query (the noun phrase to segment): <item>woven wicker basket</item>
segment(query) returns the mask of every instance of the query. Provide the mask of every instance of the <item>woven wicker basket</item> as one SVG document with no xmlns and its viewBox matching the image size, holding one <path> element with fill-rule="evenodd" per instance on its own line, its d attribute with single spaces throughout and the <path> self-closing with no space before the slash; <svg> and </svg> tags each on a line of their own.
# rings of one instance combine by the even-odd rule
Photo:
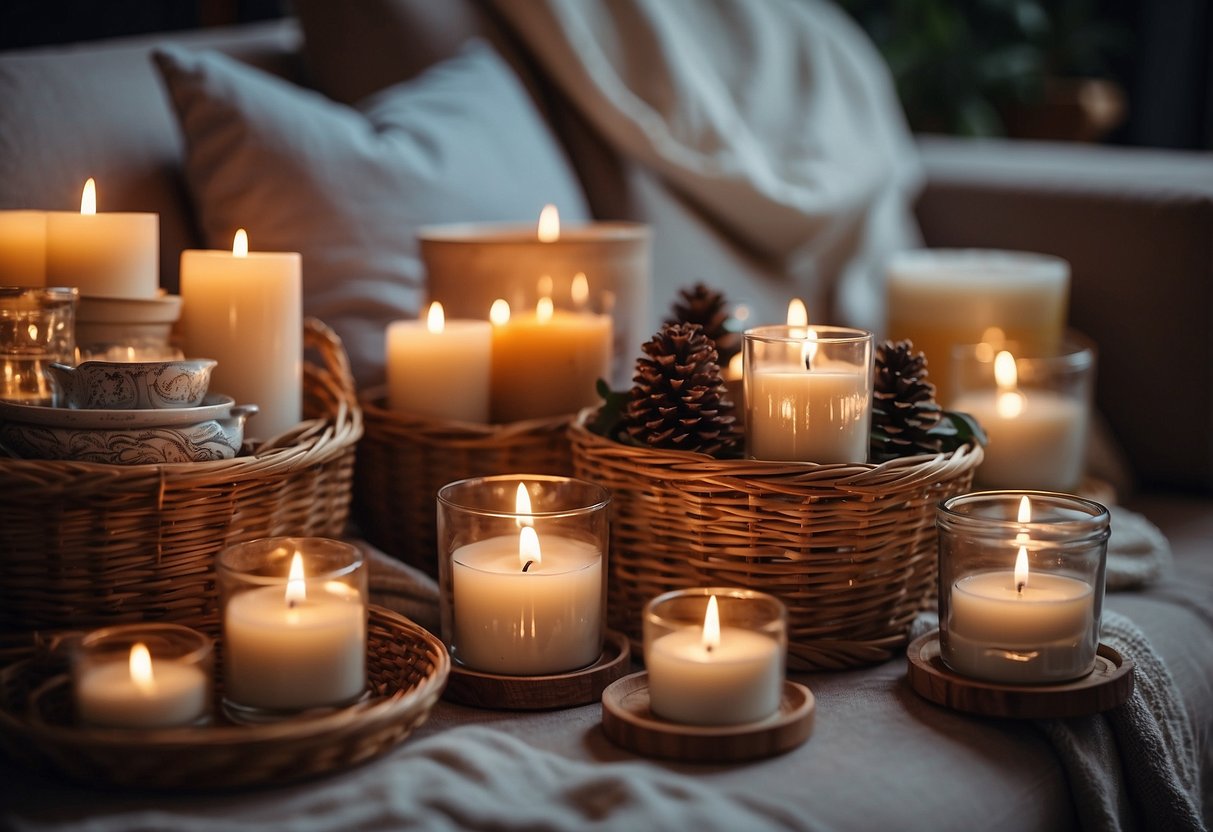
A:
<svg viewBox="0 0 1213 832">
<path fill-rule="evenodd" d="M 370 607 L 367 672 L 371 698 L 319 716 L 261 725 L 238 726 L 224 723 L 193 727 L 133 731 L 83 728 L 75 724 L 70 687 L 58 664 L 43 661 L 39 654 L 0 670 L 0 749 L 36 769 L 50 769 L 93 786 L 112 785 L 141 789 L 204 790 L 284 783 L 343 769 L 379 755 L 403 741 L 428 715 L 444 689 L 451 663 L 441 641 L 404 617 L 383 608 Z M 216 701 L 223 690 L 219 680 Z"/>
<path fill-rule="evenodd" d="M 739 586 L 766 592 L 783 599 L 789 610 L 789 668 L 801 671 L 845 668 L 884 661 L 906 643 L 909 624 L 919 610 L 933 602 L 936 592 L 935 506 L 944 497 L 967 491 L 983 455 L 980 447 L 967 447 L 950 454 L 907 458 L 881 464 L 815 464 L 716 459 L 700 454 L 631 447 L 594 434 L 584 424 L 593 413 L 587 411 L 569 428 L 576 475 L 605 485 L 613 492 L 608 616 L 611 627 L 628 634 L 636 651 L 641 650 L 643 606 L 653 597 L 671 589 L 714 585 Z"/>
<path fill-rule="evenodd" d="M 570 417 L 566 416 L 501 424 L 484 425 L 427 419 L 387 410 L 382 389 L 365 393 L 361 402 L 365 420 L 365 436 L 359 444 L 354 489 L 354 516 L 362 536 L 382 551 L 434 577 L 438 575 L 436 548 L 436 492 L 445 484 L 464 478 L 509 473 L 571 475 L 572 463 L 567 434 Z"/>
<path fill-rule="evenodd" d="M 213 630 L 216 615 L 214 556 L 227 544 L 269 535 L 337 536 L 345 529 L 351 498 L 355 445 L 362 432 L 362 421 L 346 356 L 338 337 L 322 323 L 309 319 L 305 325 L 305 346 L 318 360 L 304 363 L 304 422 L 244 456 L 209 462 L 125 466 L 69 461 L 0 459 L 0 629 L 0 648 L 20 649 L 36 631 L 82 628 L 138 620 L 165 620 Z"/>
</svg>

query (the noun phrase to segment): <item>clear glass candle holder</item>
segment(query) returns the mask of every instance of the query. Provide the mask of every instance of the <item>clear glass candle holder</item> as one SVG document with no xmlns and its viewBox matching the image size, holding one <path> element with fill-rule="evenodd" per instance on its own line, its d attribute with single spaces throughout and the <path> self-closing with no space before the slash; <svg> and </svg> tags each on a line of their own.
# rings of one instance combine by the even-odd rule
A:
<svg viewBox="0 0 1213 832">
<path fill-rule="evenodd" d="M 955 391 L 948 408 L 973 415 L 989 437 L 983 462 L 974 476 L 980 488 L 1011 488 L 1071 492 L 1077 490 L 1083 478 L 1090 423 L 1097 353 L 1094 343 L 1078 332 L 1068 332 L 1058 349 L 1044 352 L 1023 348 L 1014 343 L 983 343 L 954 349 L 952 381 Z"/>
<path fill-rule="evenodd" d="M 324 538 L 271 537 L 238 544 L 224 549 L 218 557 L 217 571 L 223 627 L 224 709 L 234 718 L 246 721 L 263 721 L 309 709 L 345 705 L 362 697 L 366 689 L 367 625 L 367 567 L 361 551 L 351 544 Z"/>
<path fill-rule="evenodd" d="M 53 406 L 57 404 L 56 388 L 47 368 L 54 362 L 75 363 L 75 317 L 78 294 L 77 288 L 54 287 L 46 288 L 0 287 L 0 400 L 28 405 Z"/>
<path fill-rule="evenodd" d="M 566 477 L 515 474 L 462 480 L 445 485 L 438 491 L 437 528 L 443 638 L 454 661 L 472 670 L 500 675 L 543 676 L 573 671 L 594 664 L 602 655 L 605 627 L 609 492 L 597 484 Z"/>
<path fill-rule="evenodd" d="M 787 611 L 782 601 L 768 594 L 737 588 L 694 588 L 663 593 L 647 603 L 643 615 L 644 658 L 648 677 L 652 713 L 668 721 L 697 725 L 727 725 L 759 722 L 778 713 L 785 675 L 787 644 Z"/>
<path fill-rule="evenodd" d="M 825 463 L 863 463 L 868 459 L 873 378 L 873 335 L 865 330 L 831 326 L 792 326 L 776 325 L 750 329 L 743 333 L 743 365 L 747 455 L 755 459 Z"/>
<path fill-rule="evenodd" d="M 1011 684 L 1050 684 L 1082 678 L 1094 670 L 1103 598 L 1109 519 L 1105 506 L 1070 495 L 1030 491 L 990 491 L 962 495 L 945 500 L 938 509 L 940 646 L 943 663 L 959 674 L 988 681 Z"/>
<path fill-rule="evenodd" d="M 170 623 L 137 623 L 104 628 L 87 634 L 74 648 L 72 662 L 72 680 L 77 716 L 80 723 L 91 727 L 145 729 L 186 726 L 206 722 L 211 714 L 213 667 L 213 642 L 209 637 L 188 627 Z"/>
</svg>

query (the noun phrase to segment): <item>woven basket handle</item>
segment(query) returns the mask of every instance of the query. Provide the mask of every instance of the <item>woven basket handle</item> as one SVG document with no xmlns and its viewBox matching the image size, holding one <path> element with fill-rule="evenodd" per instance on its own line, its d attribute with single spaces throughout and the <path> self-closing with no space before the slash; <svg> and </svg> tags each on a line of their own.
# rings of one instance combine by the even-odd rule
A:
<svg viewBox="0 0 1213 832">
<path fill-rule="evenodd" d="M 335 331 L 318 318 L 308 317 L 304 319 L 304 349 L 313 349 L 318 353 L 322 367 L 330 373 L 342 392 L 344 399 L 353 400 L 356 396 L 356 387 L 348 357 L 341 340 Z"/>
</svg>

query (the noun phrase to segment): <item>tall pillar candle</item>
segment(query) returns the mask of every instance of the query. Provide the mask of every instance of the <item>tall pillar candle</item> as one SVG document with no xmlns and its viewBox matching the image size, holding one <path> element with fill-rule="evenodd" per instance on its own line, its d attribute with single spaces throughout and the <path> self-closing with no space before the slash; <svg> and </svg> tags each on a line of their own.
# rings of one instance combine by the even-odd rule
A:
<svg viewBox="0 0 1213 832">
<path fill-rule="evenodd" d="M 387 349 L 388 403 L 391 410 L 430 418 L 479 423 L 489 422 L 489 407 L 492 331 L 490 322 L 475 320 L 445 320 L 443 306 L 436 302 L 431 305 L 425 321 L 394 321 L 387 328 Z"/>
<path fill-rule="evenodd" d="M 46 214 L 45 285 L 78 287 L 81 297 L 138 298 L 155 298 L 159 285 L 159 215 L 152 213 L 120 212 L 98 213 L 95 187 L 91 178 L 85 187 L 79 212 L 53 211 Z"/>
<path fill-rule="evenodd" d="M 182 302 L 181 326 L 186 357 L 214 358 L 218 363 L 211 378 L 212 391 L 232 396 L 238 403 L 259 404 L 260 412 L 249 424 L 250 435 L 265 440 L 295 426 L 302 420 L 302 329 L 301 256 L 294 252 L 251 252 L 241 229 L 232 252 L 191 250 L 182 252 L 180 281 Z"/>
<path fill-rule="evenodd" d="M 0 210 L 0 286 L 41 287 L 46 285 L 46 212 L 33 210 Z"/>
</svg>

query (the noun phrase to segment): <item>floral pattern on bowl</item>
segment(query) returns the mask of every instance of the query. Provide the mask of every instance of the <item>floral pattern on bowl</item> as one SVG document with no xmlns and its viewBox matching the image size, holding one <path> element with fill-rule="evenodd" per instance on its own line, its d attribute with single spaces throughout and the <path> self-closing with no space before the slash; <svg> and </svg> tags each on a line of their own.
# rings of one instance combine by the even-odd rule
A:
<svg viewBox="0 0 1213 832">
<path fill-rule="evenodd" d="M 129 362 L 109 361 L 87 361 L 75 366 L 58 363 L 50 364 L 49 370 L 60 392 L 59 400 L 69 408 L 122 410 L 135 409 L 173 409 L 199 406 L 204 400 L 208 390 L 212 371 L 218 363 L 212 359 Z"/>
</svg>

